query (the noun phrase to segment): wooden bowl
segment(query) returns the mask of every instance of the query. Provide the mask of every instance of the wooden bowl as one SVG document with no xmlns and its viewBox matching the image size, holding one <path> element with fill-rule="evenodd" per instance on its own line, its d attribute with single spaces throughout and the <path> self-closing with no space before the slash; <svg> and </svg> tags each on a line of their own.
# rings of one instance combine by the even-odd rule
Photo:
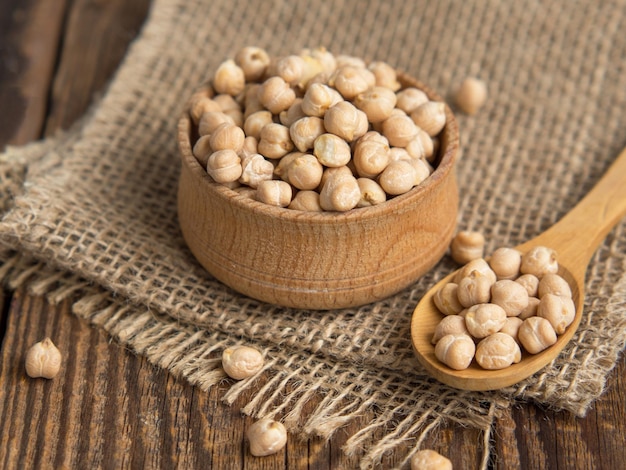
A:
<svg viewBox="0 0 626 470">
<path fill-rule="evenodd" d="M 410 285 L 435 265 L 444 254 L 455 231 L 458 206 L 458 194 L 454 165 L 458 149 L 458 128 L 452 112 L 447 108 L 447 123 L 442 133 L 434 171 L 429 178 L 408 192 L 379 205 L 341 213 L 335 212 L 312 213 L 271 206 L 251 199 L 213 181 L 192 154 L 192 141 L 195 137 L 191 121 L 186 114 L 179 121 L 178 140 L 182 165 L 178 194 L 178 217 L 183 236 L 192 253 L 206 270 L 223 283 L 241 293 L 259 300 L 288 307 L 323 310 L 364 305 L 387 297 Z M 440 97 L 418 81 L 401 74 L 403 86 L 415 86 L 425 91 L 431 99 L 443 101 Z"/>
</svg>

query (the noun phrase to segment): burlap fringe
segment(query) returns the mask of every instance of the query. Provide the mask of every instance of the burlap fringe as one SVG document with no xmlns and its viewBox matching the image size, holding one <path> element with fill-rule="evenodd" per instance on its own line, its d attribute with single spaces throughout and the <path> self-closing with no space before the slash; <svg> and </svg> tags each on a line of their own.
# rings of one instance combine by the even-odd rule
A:
<svg viewBox="0 0 626 470">
<path fill-rule="evenodd" d="M 423 444 L 425 440 L 447 421 L 478 428 L 482 431 L 484 448 L 480 468 L 487 469 L 490 461 L 492 428 L 501 405 L 496 400 L 479 405 L 483 413 L 472 410 L 472 418 L 457 415 L 459 409 L 467 408 L 449 391 L 438 395 L 435 401 L 432 392 L 415 394 L 408 399 L 403 389 L 390 396 L 385 395 L 387 387 L 372 385 L 371 389 L 362 389 L 367 380 L 352 377 L 338 365 L 332 375 L 338 377 L 335 384 L 327 383 L 327 374 L 320 374 L 316 380 L 316 372 L 324 366 L 321 362 L 308 370 L 305 358 L 292 356 L 285 362 L 270 359 L 258 374 L 248 379 L 232 383 L 221 399 L 230 407 L 248 391 L 248 401 L 242 405 L 241 412 L 252 417 L 274 417 L 281 420 L 291 432 L 330 439 L 336 431 L 350 423 L 354 418 L 376 409 L 377 413 L 370 423 L 349 438 L 342 449 L 349 457 L 360 456 L 360 469 L 377 468 L 383 456 L 400 446 L 409 444 L 411 449 L 397 468 L 406 468 L 412 456 Z M 8 250 L 0 250 L 0 283 L 10 290 L 26 288 L 31 295 L 43 296 L 54 305 L 71 298 L 72 312 L 101 329 L 136 353 L 146 357 L 149 362 L 165 369 L 204 391 L 229 379 L 221 367 L 221 351 L 234 343 L 233 338 L 176 322 L 168 316 L 151 310 L 117 300 L 111 294 L 73 274 L 56 270 L 44 263 Z M 322 397 L 313 411 L 305 410 L 315 397 Z M 448 397 L 448 402 L 443 410 L 437 410 L 437 403 L 445 402 Z M 267 358 L 271 358 L 271 346 L 263 350 Z M 395 377 L 387 377 L 383 385 L 391 384 Z M 390 403 L 388 407 L 381 407 L 380 403 Z M 389 422 L 395 423 L 393 428 L 389 429 Z"/>
</svg>

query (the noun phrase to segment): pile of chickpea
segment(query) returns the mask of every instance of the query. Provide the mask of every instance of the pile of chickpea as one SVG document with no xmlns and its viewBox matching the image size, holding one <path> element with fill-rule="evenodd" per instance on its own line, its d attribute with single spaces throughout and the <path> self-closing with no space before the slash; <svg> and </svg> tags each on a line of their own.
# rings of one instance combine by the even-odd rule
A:
<svg viewBox="0 0 626 470">
<path fill-rule="evenodd" d="M 197 128 L 198 138 L 193 144 L 193 154 L 214 181 L 267 204 L 305 211 L 343 211 L 375 205 L 408 191 L 426 179 L 433 171 L 433 161 L 439 145 L 439 136 L 446 123 L 445 103 L 431 100 L 418 88 L 401 86 L 394 68 L 382 61 L 367 62 L 357 57 L 333 54 L 324 48 L 304 49 L 300 53 L 281 57 L 270 57 L 266 51 L 257 47 L 245 47 L 220 65 L 207 83 L 192 96 L 189 102 L 189 114 Z"/>
</svg>

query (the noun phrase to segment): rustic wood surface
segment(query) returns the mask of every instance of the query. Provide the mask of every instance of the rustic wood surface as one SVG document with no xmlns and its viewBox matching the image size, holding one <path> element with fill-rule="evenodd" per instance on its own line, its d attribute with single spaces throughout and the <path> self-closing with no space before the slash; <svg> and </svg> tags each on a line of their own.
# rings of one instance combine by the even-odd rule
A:
<svg viewBox="0 0 626 470">
<path fill-rule="evenodd" d="M 0 327 L 2 342 L 0 365 L 0 469 L 56 468 L 89 469 L 93 468 L 338 469 L 357 468 L 358 457 L 346 457 L 340 450 L 347 437 L 369 421 L 366 415 L 335 434 L 329 443 L 317 438 L 306 440 L 291 439 L 283 453 L 261 459 L 250 456 L 243 434 L 251 419 L 238 412 L 246 397 L 228 407 L 219 400 L 226 383 L 204 393 L 154 367 L 71 314 L 68 301 L 55 306 L 21 288 L 13 292 L 0 290 Z M 3 0 L 0 4 L 0 148 L 7 144 L 23 144 L 70 126 L 105 87 L 127 47 L 140 28 L 149 7 L 149 0 Z M 497 422 L 492 441 L 495 450 L 491 468 L 567 469 L 626 469 L 626 365 L 623 356 L 608 379 L 607 390 L 583 419 L 526 404 L 517 406 Z M 427 445 L 449 455 L 457 469 L 476 467 L 480 461 L 481 433 L 458 426 L 441 429 Z M 65 357 L 63 372 L 52 381 L 28 379 L 22 366 L 27 347 L 47 335 L 52 335 Z M 399 462 L 402 452 L 386 455 L 381 468 L 388 468 Z"/>
</svg>

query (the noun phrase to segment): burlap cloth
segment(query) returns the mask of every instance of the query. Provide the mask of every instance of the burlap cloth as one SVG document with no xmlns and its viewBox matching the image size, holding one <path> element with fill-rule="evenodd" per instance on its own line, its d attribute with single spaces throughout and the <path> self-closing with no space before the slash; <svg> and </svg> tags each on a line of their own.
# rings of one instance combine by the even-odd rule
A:
<svg viewBox="0 0 626 470">
<path fill-rule="evenodd" d="M 419 282 L 391 298 L 362 308 L 323 312 L 283 309 L 242 297 L 213 279 L 194 260 L 180 236 L 176 212 L 178 162 L 175 133 L 177 120 L 189 91 L 223 60 L 245 45 L 261 45 L 274 54 L 297 51 L 302 47 L 326 45 L 331 51 L 386 61 L 446 94 L 466 75 L 483 77 L 489 85 L 489 103 L 475 118 L 459 115 L 462 155 L 458 163 L 460 190 L 459 228 L 481 230 L 488 240 L 487 251 L 528 240 L 558 220 L 592 187 L 626 143 L 626 1 L 412 1 L 266 2 L 179 0 L 156 0 L 144 29 L 131 48 L 103 99 L 68 134 L 23 148 L 10 148 L 0 159 L 0 208 L 5 212 L 0 227 L 3 265 L 0 274 L 13 287 L 27 282 L 35 293 L 47 293 L 53 301 L 75 294 L 74 313 L 107 330 L 116 340 L 204 390 L 224 378 L 218 357 L 225 346 L 243 342 L 263 349 L 268 361 L 261 377 L 233 384 L 223 399 L 230 404 L 247 388 L 255 391 L 243 411 L 255 416 L 277 416 L 293 431 L 328 436 L 366 409 L 375 411 L 375 419 L 346 442 L 347 453 L 363 452 L 362 467 L 374 465 L 385 451 L 408 441 L 419 447 L 423 437 L 445 421 L 484 428 L 486 443 L 495 415 L 518 398 L 583 415 L 598 395 L 626 340 L 626 224 L 620 223 L 597 252 L 589 268 L 584 319 L 575 339 L 551 365 L 519 385 L 498 392 L 468 393 L 443 386 L 425 375 L 410 349 L 409 316 L 426 288 L 454 267 L 447 257 Z M 304 412 L 304 405 L 315 396 L 324 398 L 314 410 Z"/>
</svg>

